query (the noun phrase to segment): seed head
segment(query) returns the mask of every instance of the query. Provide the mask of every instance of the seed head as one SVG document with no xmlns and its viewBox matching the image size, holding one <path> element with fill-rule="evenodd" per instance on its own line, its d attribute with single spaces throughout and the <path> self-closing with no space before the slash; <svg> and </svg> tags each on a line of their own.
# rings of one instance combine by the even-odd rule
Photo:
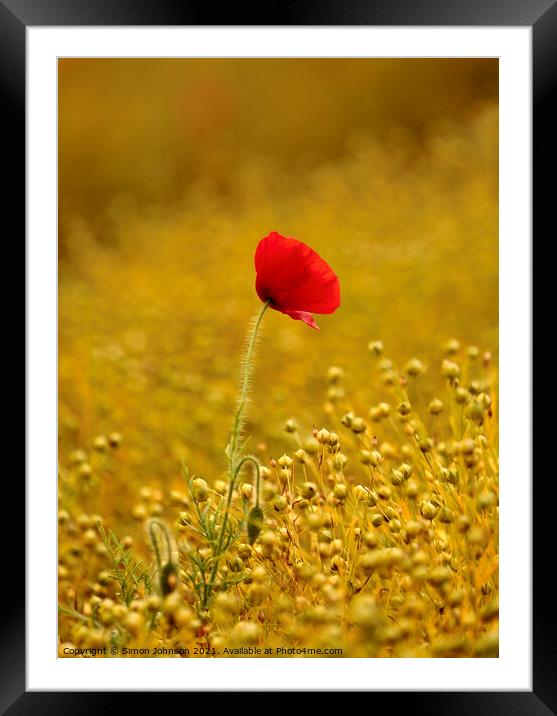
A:
<svg viewBox="0 0 557 716">
<path fill-rule="evenodd" d="M 339 438 L 337 434 L 333 432 L 331 432 L 329 436 L 328 445 L 331 447 L 335 447 L 339 445 Z"/>
<path fill-rule="evenodd" d="M 443 410 L 443 406 L 444 408 L 442 401 L 438 399 L 433 399 L 429 404 L 428 408 L 429 412 L 433 415 L 439 415 Z"/>
<path fill-rule="evenodd" d="M 103 435 L 99 435 L 94 438 L 92 445 L 93 449 L 99 452 L 105 452 L 108 446 L 107 438 Z"/>
<path fill-rule="evenodd" d="M 343 378 L 344 374 L 343 370 L 340 368 L 335 366 L 331 366 L 328 370 L 327 375 L 327 379 L 330 383 L 335 384 L 339 382 Z"/>
<path fill-rule="evenodd" d="M 249 483 L 243 483 L 240 487 L 240 493 L 243 498 L 248 500 L 251 498 L 253 491 L 253 486 Z"/>
<path fill-rule="evenodd" d="M 109 434 L 108 440 L 110 447 L 115 449 L 116 448 L 120 446 L 122 441 L 122 435 L 118 432 L 113 432 Z"/>
<path fill-rule="evenodd" d="M 347 427 L 350 427 L 354 418 L 354 413 L 351 412 L 345 413 L 341 419 L 341 423 Z"/>
<path fill-rule="evenodd" d="M 310 500 L 316 495 L 317 491 L 316 485 L 312 482 L 304 482 L 301 486 L 300 490 L 300 494 L 301 494 L 303 498 Z"/>
<path fill-rule="evenodd" d="M 275 511 L 280 512 L 284 511 L 287 508 L 288 502 L 284 495 L 280 494 L 275 496 L 272 502 L 273 507 Z"/>
<path fill-rule="evenodd" d="M 459 365 L 455 362 L 445 359 L 442 364 L 441 370 L 441 374 L 445 377 L 451 379 L 457 379 L 460 375 L 460 369 Z"/>
<path fill-rule="evenodd" d="M 368 349 L 374 356 L 378 356 L 382 354 L 384 349 L 383 342 L 379 340 L 371 340 L 368 345 Z"/>
<path fill-rule="evenodd" d="M 324 428 L 323 428 L 316 432 L 317 433 L 315 437 L 317 438 L 318 442 L 324 445 L 328 443 L 329 442 L 330 434 L 328 430 Z"/>
<path fill-rule="evenodd" d="M 363 433 L 366 429 L 366 425 L 363 419 L 359 417 L 355 417 L 352 421 L 351 426 L 351 430 L 355 433 Z"/>
<path fill-rule="evenodd" d="M 205 480 L 201 478 L 195 478 L 192 483 L 192 493 L 197 502 L 205 502 L 208 497 L 208 486 Z"/>
<path fill-rule="evenodd" d="M 293 463 L 293 462 L 292 458 L 285 454 L 284 454 L 278 459 L 278 463 L 281 468 L 286 469 L 291 467 Z"/>
<path fill-rule="evenodd" d="M 296 421 L 293 419 L 288 419 L 285 424 L 284 428 L 287 433 L 294 433 L 298 431 L 298 427 Z"/>
<path fill-rule="evenodd" d="M 438 506 L 430 502 L 426 501 L 420 507 L 420 511 L 423 517 L 428 520 L 433 520 L 438 510 Z"/>
<path fill-rule="evenodd" d="M 444 346 L 444 352 L 448 355 L 454 355 L 460 351 L 460 342 L 454 338 L 447 341 Z"/>
<path fill-rule="evenodd" d="M 335 470 L 342 471 L 345 467 L 349 459 L 344 454 L 340 452 L 334 455 L 333 462 L 333 466 Z"/>
<path fill-rule="evenodd" d="M 468 403 L 465 409 L 465 414 L 470 420 L 479 425 L 483 424 L 484 416 L 484 412 L 480 404 L 477 400 L 473 400 Z"/>
<path fill-rule="evenodd" d="M 70 454 L 69 459 L 70 463 L 74 465 L 78 465 L 86 461 L 87 457 L 86 453 L 82 450 L 79 449 L 74 451 Z"/>
<path fill-rule="evenodd" d="M 417 377 L 421 375 L 425 372 L 425 368 L 423 364 L 420 360 L 416 358 L 412 358 L 406 365 L 404 370 L 408 375 L 413 377 Z"/>
<path fill-rule="evenodd" d="M 342 501 L 346 499 L 348 492 L 347 486 L 342 483 L 338 483 L 334 486 L 333 493 L 337 500 Z"/>
</svg>

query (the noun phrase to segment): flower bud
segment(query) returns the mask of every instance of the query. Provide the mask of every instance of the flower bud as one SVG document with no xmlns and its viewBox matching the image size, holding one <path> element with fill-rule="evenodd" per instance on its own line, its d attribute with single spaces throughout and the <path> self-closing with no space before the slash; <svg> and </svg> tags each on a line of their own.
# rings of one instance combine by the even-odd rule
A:
<svg viewBox="0 0 557 716">
<path fill-rule="evenodd" d="M 343 453 L 337 453 L 334 457 L 332 462 L 334 469 L 338 471 L 342 471 L 345 467 L 347 463 L 348 459 Z"/>
<path fill-rule="evenodd" d="M 90 480 L 92 475 L 92 469 L 90 463 L 84 462 L 78 467 L 78 473 L 79 477 L 83 479 L 86 482 Z"/>
<path fill-rule="evenodd" d="M 363 419 L 359 417 L 354 417 L 351 423 L 351 430 L 355 433 L 363 433 L 366 429 L 366 425 Z"/>
<path fill-rule="evenodd" d="M 147 510 L 144 504 L 138 504 L 133 507 L 131 511 L 131 515 L 134 520 L 140 521 L 144 520 L 147 516 Z"/>
<path fill-rule="evenodd" d="M 407 374 L 413 377 L 417 377 L 423 374 L 425 370 L 423 363 L 417 358 L 413 358 L 407 363 L 404 369 Z"/>
<path fill-rule="evenodd" d="M 253 489 L 252 485 L 249 483 L 243 483 L 240 487 L 240 493 L 243 498 L 248 500 L 250 499 L 252 495 Z"/>
<path fill-rule="evenodd" d="M 275 511 L 280 512 L 284 511 L 288 505 L 288 501 L 281 493 L 280 495 L 276 495 L 272 502 L 273 507 Z"/>
<path fill-rule="evenodd" d="M 98 452 L 105 452 L 108 446 L 107 438 L 103 434 L 95 437 L 92 443 L 92 448 Z"/>
<path fill-rule="evenodd" d="M 460 450 L 462 454 L 470 454 L 474 452 L 475 448 L 475 444 L 474 440 L 470 438 L 466 438 L 461 442 L 460 446 Z"/>
<path fill-rule="evenodd" d="M 402 473 L 398 470 L 393 469 L 390 475 L 390 479 L 391 483 L 395 486 L 397 486 L 401 485 L 404 479 Z"/>
<path fill-rule="evenodd" d="M 312 482 L 305 482 L 301 485 L 300 492 L 302 497 L 309 500 L 313 498 L 316 494 L 317 490 L 316 485 Z"/>
<path fill-rule="evenodd" d="M 328 444 L 329 446 L 334 447 L 339 445 L 339 438 L 337 434 L 333 432 L 331 432 L 329 437 Z"/>
<path fill-rule="evenodd" d="M 122 441 L 122 435 L 118 432 L 113 432 L 109 434 L 108 440 L 110 447 L 115 449 L 116 448 L 120 446 Z"/>
<path fill-rule="evenodd" d="M 330 434 L 328 430 L 324 428 L 322 428 L 317 432 L 316 436 L 315 436 L 319 443 L 323 444 L 327 444 L 329 440 Z"/>
<path fill-rule="evenodd" d="M 423 437 L 418 439 L 418 446 L 422 453 L 426 453 L 430 452 L 434 445 L 434 441 L 430 438 Z"/>
<path fill-rule="evenodd" d="M 445 378 L 453 379 L 458 378 L 460 374 L 460 368 L 457 363 L 446 359 L 442 361 L 441 373 Z"/>
<path fill-rule="evenodd" d="M 477 400 L 473 400 L 465 407 L 465 415 L 471 420 L 479 425 L 483 424 L 484 416 L 482 408 L 480 404 Z"/>
<path fill-rule="evenodd" d="M 166 596 L 175 590 L 178 582 L 178 571 L 176 566 L 172 562 L 168 562 L 161 568 L 160 579 L 161 595 Z"/>
<path fill-rule="evenodd" d="M 247 532 L 249 545 L 253 545 L 261 533 L 264 521 L 264 515 L 262 509 L 258 506 L 254 506 L 249 512 L 247 520 Z"/>
<path fill-rule="evenodd" d="M 340 381 L 343 377 L 344 373 L 341 368 L 335 366 L 331 366 L 328 370 L 327 375 L 327 379 L 329 382 L 334 384 Z"/>
<path fill-rule="evenodd" d="M 207 500 L 208 496 L 208 486 L 205 480 L 199 478 L 195 478 L 192 483 L 192 493 L 195 499 L 199 502 L 203 502 Z"/>
<path fill-rule="evenodd" d="M 459 352 L 460 348 L 460 342 L 454 338 L 447 341 L 444 346 L 444 352 L 449 355 L 453 355 Z"/>
<path fill-rule="evenodd" d="M 69 460 L 72 465 L 79 465 L 87 460 L 87 455 L 83 450 L 79 449 L 72 452 L 69 456 Z"/>
<path fill-rule="evenodd" d="M 223 495 L 227 492 L 228 488 L 226 481 L 222 480 L 216 480 L 214 484 L 214 489 L 218 494 Z"/>
<path fill-rule="evenodd" d="M 286 421 L 284 428 L 287 433 L 293 433 L 297 432 L 298 428 L 296 421 L 294 419 L 290 419 Z"/>
<path fill-rule="evenodd" d="M 337 500 L 342 501 L 346 499 L 348 492 L 347 486 L 342 483 L 338 483 L 334 485 L 333 494 Z"/>
<path fill-rule="evenodd" d="M 378 356 L 382 354 L 384 349 L 383 342 L 379 340 L 373 340 L 368 343 L 368 351 L 372 353 L 374 356 Z"/>
<path fill-rule="evenodd" d="M 291 467 L 293 463 L 293 462 L 292 458 L 285 454 L 284 454 L 278 459 L 278 463 L 281 468 L 286 469 Z"/>
<path fill-rule="evenodd" d="M 442 401 L 438 399 L 433 399 L 429 404 L 428 408 L 429 412 L 433 415 L 439 415 L 443 410 L 443 406 L 444 408 Z"/>
<path fill-rule="evenodd" d="M 420 507 L 420 511 L 423 517 L 428 520 L 433 520 L 438 510 L 438 506 L 426 501 Z"/>
<path fill-rule="evenodd" d="M 349 412 L 345 414 L 344 414 L 341 419 L 341 423 L 347 427 L 350 427 L 354 418 L 354 413 L 350 412 Z"/>
<path fill-rule="evenodd" d="M 453 522 L 455 519 L 454 513 L 449 509 L 443 505 L 439 511 L 438 518 L 440 522 L 448 524 Z"/>
</svg>

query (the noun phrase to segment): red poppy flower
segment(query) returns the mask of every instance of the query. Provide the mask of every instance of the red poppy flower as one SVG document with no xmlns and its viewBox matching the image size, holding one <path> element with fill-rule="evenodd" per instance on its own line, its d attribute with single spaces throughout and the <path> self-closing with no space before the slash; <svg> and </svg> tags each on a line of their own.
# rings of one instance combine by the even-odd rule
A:
<svg viewBox="0 0 557 716">
<path fill-rule="evenodd" d="M 303 320 L 308 326 L 319 330 L 311 313 L 324 314 L 332 314 L 340 306 L 340 288 L 337 276 L 326 262 L 312 249 L 300 241 L 272 232 L 260 241 L 255 252 L 256 284 L 256 292 L 262 301 L 270 301 L 270 307 L 287 315 L 296 320 Z"/>
</svg>

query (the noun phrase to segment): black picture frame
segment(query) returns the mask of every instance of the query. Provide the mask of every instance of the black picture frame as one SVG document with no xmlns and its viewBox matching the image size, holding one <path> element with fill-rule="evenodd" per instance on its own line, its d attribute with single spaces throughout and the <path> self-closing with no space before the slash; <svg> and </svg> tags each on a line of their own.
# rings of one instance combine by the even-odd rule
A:
<svg viewBox="0 0 557 716">
<path fill-rule="evenodd" d="M 25 243 L 25 162 L 26 30 L 27 26 L 191 25 L 308 25 L 525 26 L 532 27 L 533 59 L 533 231 L 541 243 L 549 232 L 555 199 L 555 136 L 556 114 L 551 110 L 557 87 L 557 0 L 345 0 L 341 3 L 334 0 L 286 0 L 282 3 L 212 5 L 199 2 L 164 0 L 0 0 L 0 83 L 2 102 L 3 147 L 4 217 L 9 219 L 10 242 L 23 250 Z M 553 562 L 549 549 L 554 543 L 552 501 L 547 499 L 538 482 L 533 490 L 534 517 L 533 592 L 533 690 L 529 692 L 418 692 L 374 693 L 369 707 L 408 708 L 411 714 L 538 714 L 557 713 L 557 643 L 555 637 L 554 599 L 546 575 Z M 25 536 L 21 527 L 13 527 L 19 535 L 3 553 L 3 607 L 0 612 L 2 640 L 0 708 L 11 715 L 32 713 L 85 714 L 107 709 L 113 701 L 122 703 L 126 694 L 94 692 L 27 692 L 25 674 Z M 264 695 L 252 702 L 254 708 L 275 712 L 292 707 L 291 695 L 282 692 L 266 702 Z M 23 478 L 11 479 L 10 510 L 22 517 L 25 501 Z M 144 693 L 141 698 L 147 708 L 161 697 L 155 693 Z M 16 381 L 4 388 L 15 405 Z M 334 705 L 334 693 L 327 700 Z"/>
</svg>

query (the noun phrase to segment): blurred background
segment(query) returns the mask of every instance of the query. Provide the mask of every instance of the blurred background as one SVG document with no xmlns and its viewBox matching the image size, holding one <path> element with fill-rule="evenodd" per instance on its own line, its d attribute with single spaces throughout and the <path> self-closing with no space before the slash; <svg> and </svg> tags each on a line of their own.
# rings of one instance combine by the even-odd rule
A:
<svg viewBox="0 0 557 716">
<path fill-rule="evenodd" d="M 248 432 L 274 456 L 285 452 L 284 421 L 294 416 L 305 434 L 327 422 L 326 373 L 332 364 L 346 371 L 347 402 L 363 413 L 383 396 L 370 377 L 369 340 L 382 339 L 388 358 L 400 363 L 417 356 L 428 368 L 423 385 L 436 387 L 443 344 L 451 337 L 497 354 L 498 286 L 498 61 L 473 59 L 65 59 L 59 61 L 59 429 L 61 460 L 78 448 L 87 449 L 96 435 L 118 431 L 123 437 L 117 482 L 104 481 L 101 498 L 122 498 L 137 485 L 181 486 L 181 458 L 188 462 L 191 471 L 211 481 L 225 470 L 224 454 L 234 403 L 239 359 L 248 322 L 260 305 L 254 290 L 253 254 L 258 241 L 272 230 L 303 240 L 321 254 L 340 276 L 342 303 L 335 315 L 318 317 L 319 334 L 279 313 L 267 312 L 259 352 Z"/>
</svg>

